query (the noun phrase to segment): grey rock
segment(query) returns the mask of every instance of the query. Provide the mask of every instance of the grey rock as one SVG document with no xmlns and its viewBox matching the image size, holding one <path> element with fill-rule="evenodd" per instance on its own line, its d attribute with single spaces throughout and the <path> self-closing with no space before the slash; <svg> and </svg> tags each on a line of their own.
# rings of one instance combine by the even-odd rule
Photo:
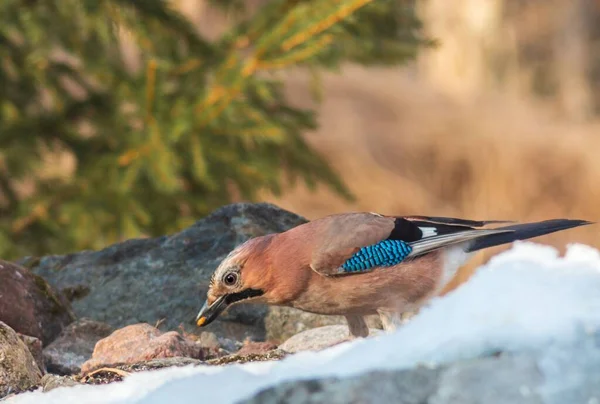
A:
<svg viewBox="0 0 600 404">
<path fill-rule="evenodd" d="M 313 328 L 334 325 L 346 325 L 347 331 L 347 325 L 345 318 L 341 316 L 320 316 L 287 307 L 270 307 L 265 319 L 268 340 L 278 340 L 283 342 L 297 334 Z M 379 316 L 374 315 L 364 317 L 370 329 L 381 329 L 382 325 Z"/>
<path fill-rule="evenodd" d="M 7 395 L 24 391 L 29 390 L 39 385 L 42 375 L 41 371 L 36 363 L 34 358 L 25 344 L 11 327 L 0 321 L 0 398 Z"/>
<path fill-rule="evenodd" d="M 221 342 L 217 335 L 211 332 L 203 332 L 198 335 L 197 339 L 197 343 L 204 347 L 211 348 L 209 349 L 217 350 L 221 348 L 222 346 Z"/>
<path fill-rule="evenodd" d="M 483 358 L 468 362 L 437 368 L 418 367 L 410 370 L 376 371 L 346 378 L 326 378 L 283 383 L 260 392 L 253 397 L 241 402 L 266 404 L 273 403 L 352 403 L 447 404 L 454 403 L 459 404 L 494 403 L 529 404 L 542 402 L 540 396 L 535 393 L 535 388 L 540 385 L 542 379 L 534 358 L 530 356 L 508 357 L 497 358 Z"/>
<path fill-rule="evenodd" d="M 304 218 L 270 204 L 240 203 L 224 206 L 180 233 L 156 238 L 134 239 L 113 245 L 99 251 L 86 251 L 62 256 L 26 257 L 20 262 L 73 298 L 72 307 L 78 317 L 86 317 L 109 324 L 116 328 L 137 323 L 155 324 L 161 320 L 161 329 L 172 330 L 182 326 L 188 332 L 197 334 L 203 331 L 212 331 L 223 337 L 241 340 L 248 337 L 254 340 L 263 340 L 267 337 L 284 341 L 291 332 L 280 328 L 283 321 L 276 320 L 278 316 L 286 316 L 286 324 L 292 324 L 295 331 L 298 315 L 304 328 L 327 324 L 332 320 L 324 316 L 308 315 L 292 309 L 271 310 L 264 305 L 238 305 L 231 308 L 220 318 L 206 328 L 198 329 L 193 321 L 204 300 L 211 274 L 222 259 L 236 246 L 250 238 L 270 233 L 281 232 L 305 222 Z"/>
<path fill-rule="evenodd" d="M 287 353 L 294 353 L 307 350 L 317 351 L 344 342 L 349 341 L 349 331 L 347 325 L 330 325 L 306 330 L 291 337 L 278 347 Z M 384 332 L 376 329 L 370 329 L 370 336 L 374 336 Z"/>
<path fill-rule="evenodd" d="M 381 403 L 474 404 L 478 403 L 495 404 L 505 403 L 518 404 L 588 404 L 600 402 L 600 330 L 592 332 L 580 329 L 576 338 L 508 350 L 504 352 L 492 352 L 476 358 L 451 361 L 432 367 L 416 366 L 410 369 L 393 369 L 394 364 L 390 362 L 390 368 L 354 374 L 346 377 L 327 377 L 284 382 L 263 390 L 238 403 Z"/>
<path fill-rule="evenodd" d="M 238 350 L 243 346 L 242 342 L 233 340 L 226 338 L 219 337 L 215 334 L 211 332 L 201 332 L 197 339 L 197 343 L 203 347 L 205 347 L 217 352 L 223 351 L 226 355 L 227 354 L 234 352 Z"/>
<path fill-rule="evenodd" d="M 228 338 L 219 338 L 218 340 L 221 347 L 225 351 L 230 353 L 238 351 L 243 345 L 240 341 L 233 340 Z"/>
<path fill-rule="evenodd" d="M 427 403 L 428 398 L 435 393 L 439 383 L 439 370 L 422 368 L 409 371 L 386 372 L 382 371 L 368 373 L 363 375 L 347 378 L 330 378 L 305 380 L 297 382 L 286 382 L 274 387 L 263 390 L 250 399 L 238 402 L 247 404 L 254 403 L 268 404 L 273 403 L 329 403 L 333 404 L 360 403 L 383 403 L 416 404 Z"/>
<path fill-rule="evenodd" d="M 41 381 L 42 391 L 46 392 L 50 391 L 56 388 L 63 387 L 67 387 L 80 385 L 82 383 L 79 383 L 73 379 L 67 376 L 62 376 L 51 374 L 50 373 L 43 376 Z"/>
<path fill-rule="evenodd" d="M 56 340 L 55 340 L 43 350 L 43 354 L 48 371 L 60 375 L 67 375 L 79 373 L 84 362 L 91 358 L 96 343 L 101 339 L 110 335 L 113 329 L 110 325 L 84 318 L 83 318 L 66 327 Z"/>
<path fill-rule="evenodd" d="M 521 355 L 483 358 L 456 364 L 444 368 L 439 377 L 437 390 L 430 398 L 431 404 L 459 403 L 469 404 L 484 403 L 505 403 L 526 404 L 543 403 L 542 398 L 536 391 L 543 381 L 543 377 L 539 370 L 534 356 L 527 354 Z"/>
<path fill-rule="evenodd" d="M 340 316 L 317 316 L 313 314 L 292 308 L 275 306 L 270 308 L 266 315 L 265 322 L 267 333 L 266 339 L 271 340 L 276 340 L 282 342 L 297 334 L 312 328 L 325 326 L 346 324 L 345 318 Z"/>
</svg>

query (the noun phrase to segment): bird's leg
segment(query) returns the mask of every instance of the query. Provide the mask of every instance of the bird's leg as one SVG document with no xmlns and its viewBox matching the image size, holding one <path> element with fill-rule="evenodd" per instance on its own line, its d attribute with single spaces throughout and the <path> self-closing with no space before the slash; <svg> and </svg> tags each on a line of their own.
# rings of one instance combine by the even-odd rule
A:
<svg viewBox="0 0 600 404">
<path fill-rule="evenodd" d="M 362 316 L 354 315 L 349 315 L 345 317 L 347 321 L 349 329 L 350 337 L 349 339 L 360 337 L 367 337 L 369 334 L 369 330 L 367 324 Z"/>
<path fill-rule="evenodd" d="M 378 310 L 378 312 L 383 328 L 387 332 L 391 332 L 395 331 L 398 327 L 402 325 L 403 321 L 402 314 L 401 312 L 394 312 L 390 311 Z"/>
</svg>

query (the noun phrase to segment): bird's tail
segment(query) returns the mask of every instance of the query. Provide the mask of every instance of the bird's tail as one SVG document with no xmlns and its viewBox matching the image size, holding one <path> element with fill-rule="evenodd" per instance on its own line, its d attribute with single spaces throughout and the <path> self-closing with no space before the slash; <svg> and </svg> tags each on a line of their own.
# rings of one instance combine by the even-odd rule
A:
<svg viewBox="0 0 600 404">
<path fill-rule="evenodd" d="M 466 249 L 467 253 L 512 242 L 518 240 L 523 240 L 548 234 L 555 232 L 594 223 L 584 220 L 554 219 L 540 222 L 511 225 L 498 228 L 494 230 L 509 230 L 507 232 L 484 235 L 473 240 Z"/>
<path fill-rule="evenodd" d="M 425 254 L 431 251 L 457 244 L 463 244 L 466 252 L 474 252 L 486 248 L 544 235 L 555 232 L 584 225 L 592 224 L 592 222 L 581 220 L 559 219 L 554 219 L 540 222 L 511 225 L 493 229 L 474 229 L 425 238 L 409 243 L 412 249 L 408 257 L 413 257 Z"/>
</svg>

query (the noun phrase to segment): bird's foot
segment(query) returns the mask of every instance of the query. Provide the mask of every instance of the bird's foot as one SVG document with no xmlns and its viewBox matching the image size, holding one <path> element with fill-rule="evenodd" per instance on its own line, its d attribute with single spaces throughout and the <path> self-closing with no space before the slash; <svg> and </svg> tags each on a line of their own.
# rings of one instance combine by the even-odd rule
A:
<svg viewBox="0 0 600 404">
<path fill-rule="evenodd" d="M 345 316 L 348 324 L 349 330 L 349 335 L 352 337 L 367 337 L 369 334 L 369 329 L 363 317 L 354 315 Z"/>
</svg>

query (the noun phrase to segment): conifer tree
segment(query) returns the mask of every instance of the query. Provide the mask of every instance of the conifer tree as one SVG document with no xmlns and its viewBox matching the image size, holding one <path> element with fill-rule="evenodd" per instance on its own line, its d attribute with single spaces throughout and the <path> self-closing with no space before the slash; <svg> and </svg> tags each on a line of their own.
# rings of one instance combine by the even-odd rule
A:
<svg viewBox="0 0 600 404">
<path fill-rule="evenodd" d="M 292 107 L 283 94 L 284 84 L 276 73 L 291 67 L 303 67 L 315 72 L 336 68 L 344 61 L 365 64 L 398 64 L 413 57 L 419 46 L 428 43 L 419 36 L 419 25 L 412 2 L 393 0 L 271 0 L 255 13 L 243 13 L 243 0 L 212 1 L 213 5 L 239 11 L 235 25 L 216 41 L 207 41 L 168 0 L 3 0 L 0 4 L 0 256 L 7 258 L 99 248 L 123 239 L 166 234 L 182 228 L 232 199 L 232 191 L 251 201 L 261 189 L 279 193 L 299 179 L 312 187 L 321 182 L 346 197 L 352 196 L 326 162 L 303 140 L 302 133 L 317 126 L 314 111 Z M 138 49 L 140 69 L 128 68 L 121 46 L 124 36 L 132 40 Z M 49 156 L 70 157 L 74 167 L 65 176 L 51 172 L 55 163 Z"/>
</svg>

